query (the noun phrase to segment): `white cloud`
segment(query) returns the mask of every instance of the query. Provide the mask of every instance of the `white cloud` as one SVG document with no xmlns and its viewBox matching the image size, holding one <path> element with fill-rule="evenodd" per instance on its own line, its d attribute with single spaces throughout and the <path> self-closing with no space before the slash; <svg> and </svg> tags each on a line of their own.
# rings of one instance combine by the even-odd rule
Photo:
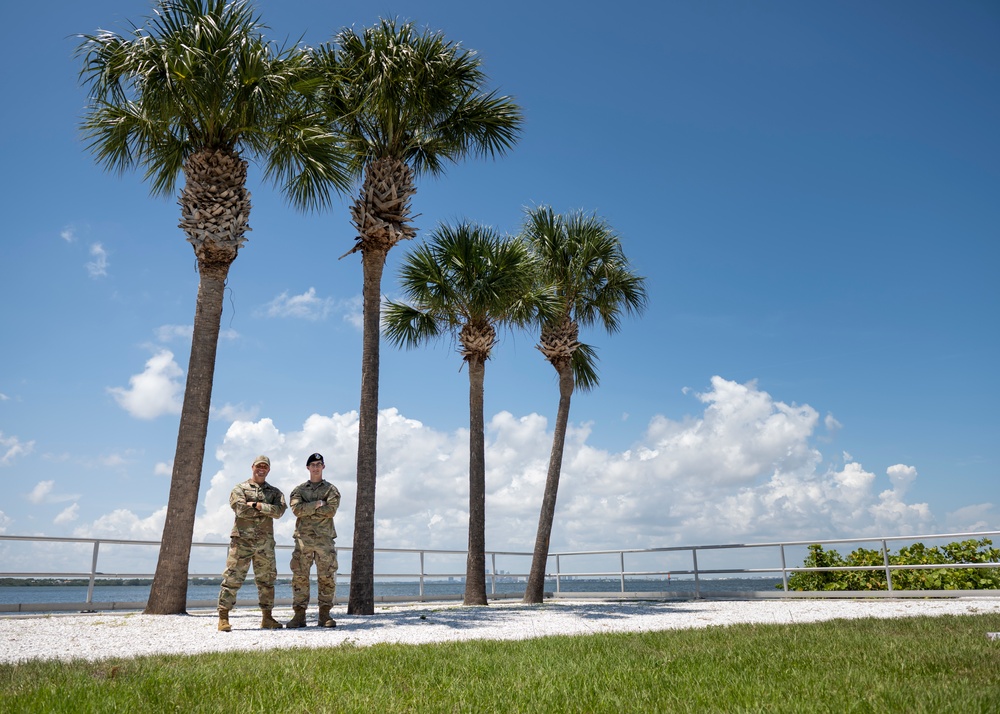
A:
<svg viewBox="0 0 1000 714">
<path fill-rule="evenodd" d="M 841 468 L 824 467 L 822 454 L 811 444 L 820 419 L 815 409 L 778 402 L 751 383 L 742 385 L 716 377 L 710 391 L 696 395 L 705 406 L 703 414 L 678 421 L 656 417 L 639 443 L 622 454 L 591 448 L 589 425 L 569 425 L 552 544 L 554 549 L 663 546 L 744 538 L 779 540 L 917 532 L 933 518 L 926 504 L 906 504 L 900 491 L 876 492 L 877 476 L 849 459 Z M 467 541 L 468 485 L 468 432 L 464 429 L 445 434 L 387 408 L 380 413 L 376 525 L 376 542 L 387 547 L 464 548 Z M 326 457 L 326 477 L 340 488 L 344 499 L 336 523 L 342 538 L 352 538 L 355 490 L 357 419 L 356 413 L 311 416 L 298 431 L 283 432 L 269 419 L 233 422 L 216 454 L 223 466 L 212 476 L 196 528 L 199 538 L 224 538 L 233 523 L 227 495 L 234 485 L 248 477 L 252 457 L 263 452 L 272 458 L 270 481 L 287 493 L 307 476 L 303 458 L 314 450 Z M 487 544 L 494 549 L 527 550 L 532 549 L 552 437 L 546 419 L 534 413 L 520 418 L 502 411 L 487 423 Z M 290 540 L 294 518 L 275 524 L 279 539 Z"/>
<path fill-rule="evenodd" d="M 212 418 L 224 421 L 248 421 L 256 418 L 259 412 L 259 407 L 256 406 L 248 407 L 242 404 L 235 405 L 227 403 L 217 408 L 212 406 Z"/>
<path fill-rule="evenodd" d="M 915 480 L 917 476 L 917 468 L 901 464 L 889 466 L 886 472 L 893 486 L 894 490 L 901 494 L 904 493 Z"/>
<path fill-rule="evenodd" d="M 0 456 L 0 466 L 8 466 L 17 458 L 30 454 L 33 450 L 35 441 L 22 442 L 17 436 L 4 436 L 4 432 L 0 432 L 0 452 L 2 452 L 2 456 Z"/>
<path fill-rule="evenodd" d="M 287 317 L 304 319 L 314 321 L 325 319 L 333 309 L 334 301 L 330 298 L 321 298 L 317 297 L 315 288 L 311 287 L 301 295 L 290 296 L 286 290 L 264 307 L 264 314 L 269 317 L 287 318 Z"/>
<path fill-rule="evenodd" d="M 55 480 L 44 480 L 37 483 L 27 497 L 29 501 L 36 504 L 47 503 L 57 503 L 75 500 L 80 498 L 80 494 L 69 493 L 55 490 Z"/>
<path fill-rule="evenodd" d="M 7 529 L 12 522 L 12 520 L 2 511 L 0 511 L 0 534 L 6 534 Z"/>
<path fill-rule="evenodd" d="M 76 230 L 75 226 L 69 225 L 64 228 L 60 233 L 60 236 L 65 242 L 70 243 L 74 242 L 76 239 Z"/>
<path fill-rule="evenodd" d="M 172 477 L 172 470 L 173 466 L 172 463 L 162 462 L 157 462 L 154 467 L 154 475 Z"/>
<path fill-rule="evenodd" d="M 10 397 L 4 393 L 0 393 L 0 401 L 6 401 L 10 399 Z"/>
<path fill-rule="evenodd" d="M 880 477 L 846 455 L 836 464 L 829 464 L 815 445 L 820 416 L 810 405 L 787 405 L 750 383 L 738 384 L 715 376 L 708 391 L 695 394 L 703 411 L 676 421 L 660 416 L 653 419 L 640 440 L 625 452 L 615 453 L 591 447 L 589 424 L 569 424 L 551 546 L 553 550 L 599 549 L 895 535 L 928 532 L 936 523 L 927 503 L 908 503 L 904 493 L 917 479 L 916 468 L 897 464 Z M 375 543 L 380 547 L 464 550 L 467 544 L 468 498 L 468 430 L 439 431 L 392 408 L 380 411 Z M 252 459 L 263 452 L 272 459 L 269 480 L 286 494 L 308 477 L 304 458 L 316 450 L 326 457 L 325 478 L 339 487 L 343 498 L 336 521 L 340 543 L 352 542 L 356 486 L 358 414 L 311 415 L 304 423 L 287 428 L 267 418 L 233 421 L 215 452 L 218 466 L 205 468 L 206 486 L 194 529 L 196 540 L 226 542 L 234 518 L 227 499 L 233 486 L 249 477 Z M 552 438 L 549 422 L 537 413 L 520 416 L 501 411 L 486 422 L 487 549 L 529 552 L 533 546 Z M 144 517 L 122 510 L 101 518 L 87 532 L 159 540 L 163 510 Z M 949 514 L 947 522 L 994 530 L 1000 525 L 990 503 Z M 274 525 L 278 543 L 290 543 L 295 519 L 289 513 Z M 156 473 L 169 474 L 166 463 Z"/>
<path fill-rule="evenodd" d="M 108 254 L 101 243 L 93 243 L 90 247 L 89 252 L 93 259 L 85 264 L 89 276 L 94 279 L 107 276 L 108 260 Z"/>
<path fill-rule="evenodd" d="M 43 480 L 36 484 L 33 490 L 28 495 L 28 500 L 31 502 L 36 504 L 43 503 L 48 495 L 52 491 L 55 482 L 52 480 Z"/>
<path fill-rule="evenodd" d="M 79 503 L 74 503 L 62 511 L 56 516 L 53 522 L 55 524 L 60 525 L 72 522 L 78 519 L 79 509 Z"/>
<path fill-rule="evenodd" d="M 193 325 L 163 325 L 154 329 L 154 333 L 158 342 L 167 343 L 177 340 L 181 340 L 190 342 L 193 332 Z"/>
<path fill-rule="evenodd" d="M 134 417 L 141 419 L 153 419 L 164 414 L 179 414 L 181 409 L 181 399 L 183 392 L 183 386 L 179 379 L 184 373 L 173 359 L 173 353 L 165 349 L 160 351 L 147 361 L 143 372 L 129 378 L 129 388 L 113 387 L 107 389 L 121 407 Z"/>
<path fill-rule="evenodd" d="M 363 329 L 363 297 L 360 295 L 342 301 L 337 305 L 342 313 L 342 320 L 350 325 L 359 331 Z"/>
<path fill-rule="evenodd" d="M 972 532 L 990 530 L 997 530 L 998 517 L 992 503 L 983 503 L 963 507 L 947 514 L 945 519 L 947 532 Z"/>
<path fill-rule="evenodd" d="M 117 509 L 96 519 L 93 523 L 82 525 L 74 529 L 74 536 L 84 538 L 94 538 L 99 537 L 144 540 L 157 540 L 161 539 L 166 510 L 166 505 L 145 518 L 140 518 L 127 509 Z"/>
<path fill-rule="evenodd" d="M 154 334 L 157 341 L 165 344 L 177 341 L 190 343 L 193 333 L 193 325 L 163 325 L 154 329 Z M 234 340 L 239 337 L 239 333 L 234 329 L 230 328 L 220 329 L 219 337 L 223 340 Z"/>
</svg>

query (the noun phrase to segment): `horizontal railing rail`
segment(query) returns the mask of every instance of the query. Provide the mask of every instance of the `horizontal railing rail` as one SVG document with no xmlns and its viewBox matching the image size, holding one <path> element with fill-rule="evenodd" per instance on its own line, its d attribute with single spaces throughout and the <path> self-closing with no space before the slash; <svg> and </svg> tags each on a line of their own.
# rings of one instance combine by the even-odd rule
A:
<svg viewBox="0 0 1000 714">
<path fill-rule="evenodd" d="M 1000 530 L 922 535 L 799 540 L 756 543 L 709 544 L 689 546 L 557 552 L 549 555 L 549 564 L 554 563 L 555 571 L 546 574 L 546 581 L 554 581 L 555 588 L 549 597 L 609 597 L 608 592 L 567 592 L 563 586 L 572 579 L 619 580 L 618 596 L 628 594 L 628 581 L 692 579 L 694 592 L 641 591 L 631 594 L 646 597 L 771 597 L 942 596 L 956 597 L 985 592 L 1000 595 L 998 591 L 945 590 L 893 590 L 892 573 L 901 570 L 943 570 L 955 568 L 999 568 L 1000 563 L 890 564 L 889 543 L 981 539 L 1000 536 Z M 152 579 L 153 572 L 107 572 L 99 569 L 101 546 L 113 545 L 159 547 L 159 541 L 125 539 L 8 535 L 0 533 L 0 542 L 21 542 L 51 544 L 83 544 L 91 546 L 90 569 L 48 571 L 0 571 L 0 578 L 79 579 L 87 581 L 86 602 L 63 604 L 65 609 L 94 609 L 107 603 L 94 603 L 94 587 L 99 581 Z M 465 550 L 393 548 L 376 548 L 374 553 L 389 556 L 415 556 L 417 561 L 413 569 L 376 572 L 376 581 L 415 580 L 418 584 L 417 600 L 460 599 L 460 595 L 427 595 L 425 587 L 428 581 L 464 579 L 466 572 L 428 569 L 428 558 L 438 556 L 465 558 Z M 879 543 L 883 561 L 880 565 L 840 566 L 791 566 L 786 563 L 787 548 L 817 545 L 825 545 Z M 887 589 L 883 591 L 813 591 L 797 592 L 789 590 L 789 576 L 797 572 L 881 571 L 885 573 Z M 726 551 L 737 553 L 747 550 L 777 550 L 778 560 L 772 567 L 699 567 L 698 554 Z M 528 572 L 497 571 L 497 558 L 516 559 L 530 566 L 531 552 L 509 551 L 486 551 L 489 567 L 486 573 L 492 597 L 515 597 L 524 593 L 498 592 L 497 582 L 525 582 Z M 726 593 L 705 588 L 704 583 L 723 576 L 757 577 L 768 574 L 781 578 L 781 589 L 765 591 L 730 591 Z M 626 569 L 626 557 L 664 555 L 687 554 L 691 567 L 653 569 Z M 617 556 L 618 568 L 610 570 L 566 570 L 565 564 L 573 559 Z M 228 542 L 192 542 L 194 548 L 228 549 Z M 219 579 L 219 571 L 210 573 L 190 572 L 189 579 Z M 21 610 L 26 603 L 0 604 L 0 611 Z M 412 596 L 385 596 L 382 600 L 414 600 Z M 293 545 L 278 544 L 277 550 L 292 551 Z M 338 573 L 338 581 L 350 581 L 348 573 Z M 351 552 L 352 546 L 338 547 L 338 553 Z M 116 603 L 111 606 L 133 606 L 137 603 Z"/>
</svg>

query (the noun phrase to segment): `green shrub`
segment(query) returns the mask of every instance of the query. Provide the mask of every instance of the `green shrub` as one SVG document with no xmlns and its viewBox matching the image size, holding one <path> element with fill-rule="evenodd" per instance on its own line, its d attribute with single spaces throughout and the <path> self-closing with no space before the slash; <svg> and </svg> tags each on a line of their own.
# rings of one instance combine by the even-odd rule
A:
<svg viewBox="0 0 1000 714">
<path fill-rule="evenodd" d="M 997 568 L 902 569 L 892 571 L 893 590 L 951 590 L 1000 589 L 1000 549 L 993 548 L 991 539 L 985 538 L 978 541 L 973 539 L 928 548 L 920 542 L 900 548 L 898 554 L 889 553 L 889 564 L 894 565 L 916 565 L 997 563 Z M 809 552 L 802 566 L 811 568 L 877 566 L 878 570 L 840 571 L 816 571 L 795 573 L 788 578 L 789 591 L 859 591 L 888 590 L 882 550 L 859 548 L 844 558 L 835 550 L 826 550 L 819 544 L 809 545 Z"/>
</svg>

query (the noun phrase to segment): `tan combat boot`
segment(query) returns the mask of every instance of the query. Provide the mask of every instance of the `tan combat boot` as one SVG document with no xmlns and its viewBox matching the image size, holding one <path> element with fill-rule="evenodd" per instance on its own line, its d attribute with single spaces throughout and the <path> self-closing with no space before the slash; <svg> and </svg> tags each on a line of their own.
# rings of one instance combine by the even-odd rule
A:
<svg viewBox="0 0 1000 714">
<path fill-rule="evenodd" d="M 330 606 L 319 606 L 318 626 L 325 627 L 336 627 L 336 621 L 330 617 Z"/>
<path fill-rule="evenodd" d="M 286 623 L 286 627 L 291 629 L 305 627 L 306 625 L 305 615 L 306 611 L 306 607 L 295 607 L 293 619 Z"/>
<path fill-rule="evenodd" d="M 218 611 L 219 616 L 218 631 L 223 632 L 230 632 L 232 628 L 228 620 L 229 610 L 221 609 L 221 607 Z"/>
<path fill-rule="evenodd" d="M 262 614 L 261 629 L 280 629 L 284 626 L 272 618 L 272 609 L 262 609 Z"/>
</svg>

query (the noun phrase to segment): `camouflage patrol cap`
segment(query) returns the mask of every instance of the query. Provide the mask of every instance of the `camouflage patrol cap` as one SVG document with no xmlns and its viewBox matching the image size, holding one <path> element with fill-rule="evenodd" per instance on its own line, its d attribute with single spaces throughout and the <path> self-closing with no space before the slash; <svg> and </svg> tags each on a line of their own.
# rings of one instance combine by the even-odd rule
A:
<svg viewBox="0 0 1000 714">
<path fill-rule="evenodd" d="M 313 453 L 308 457 L 307 462 L 307 467 L 313 463 L 318 462 L 325 465 L 324 459 L 322 455 L 318 453 Z"/>
<path fill-rule="evenodd" d="M 270 461 L 268 457 L 264 455 L 259 455 L 253 462 L 252 466 L 254 467 L 262 463 L 270 467 Z"/>
</svg>

